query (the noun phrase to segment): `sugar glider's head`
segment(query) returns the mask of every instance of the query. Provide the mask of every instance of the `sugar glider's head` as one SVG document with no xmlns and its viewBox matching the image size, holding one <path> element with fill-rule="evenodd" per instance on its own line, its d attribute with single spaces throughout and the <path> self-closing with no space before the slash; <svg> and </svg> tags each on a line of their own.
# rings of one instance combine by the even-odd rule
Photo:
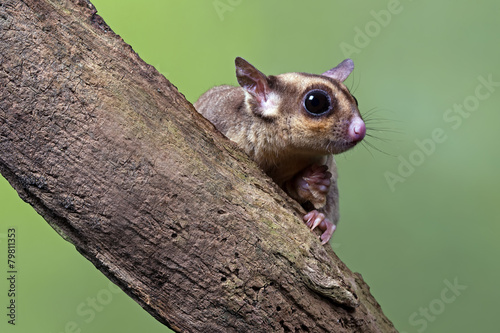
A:
<svg viewBox="0 0 500 333">
<path fill-rule="evenodd" d="M 274 129 L 283 144 L 301 153 L 322 154 L 337 154 L 345 151 L 353 147 L 364 138 L 366 131 L 365 124 L 360 114 L 357 101 L 351 94 L 343 82 L 355 68 L 351 59 L 346 59 L 337 66 L 320 75 L 301 73 L 288 73 L 275 76 L 266 76 L 245 60 L 239 57 L 235 59 L 237 79 L 240 85 L 244 88 L 246 96 L 245 102 L 252 114 L 270 128 Z"/>
</svg>

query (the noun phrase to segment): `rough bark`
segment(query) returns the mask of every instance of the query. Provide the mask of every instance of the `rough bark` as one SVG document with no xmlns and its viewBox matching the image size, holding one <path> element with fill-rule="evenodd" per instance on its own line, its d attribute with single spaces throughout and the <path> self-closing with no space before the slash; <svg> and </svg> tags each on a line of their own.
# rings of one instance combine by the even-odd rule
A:
<svg viewBox="0 0 500 333">
<path fill-rule="evenodd" d="M 360 275 L 353 273 L 302 224 L 300 206 L 290 199 L 243 154 L 201 117 L 169 81 L 143 61 L 104 22 L 87 0 L 1 0 L 0 6 L 0 171 L 18 192 L 52 227 L 100 270 L 158 320 L 178 332 L 281 332 L 294 331 L 327 332 L 395 332 L 393 325 L 384 315 Z"/>
</svg>

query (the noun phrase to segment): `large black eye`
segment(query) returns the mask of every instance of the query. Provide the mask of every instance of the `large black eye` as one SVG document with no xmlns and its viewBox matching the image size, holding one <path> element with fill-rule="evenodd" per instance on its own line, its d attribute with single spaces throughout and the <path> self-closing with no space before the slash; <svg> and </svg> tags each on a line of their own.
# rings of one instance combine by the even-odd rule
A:
<svg viewBox="0 0 500 333">
<path fill-rule="evenodd" d="M 321 90 L 313 90 L 308 92 L 304 100 L 304 106 L 307 112 L 314 115 L 319 115 L 323 114 L 327 112 L 331 109 L 331 103 L 329 95 L 325 91 Z"/>
</svg>

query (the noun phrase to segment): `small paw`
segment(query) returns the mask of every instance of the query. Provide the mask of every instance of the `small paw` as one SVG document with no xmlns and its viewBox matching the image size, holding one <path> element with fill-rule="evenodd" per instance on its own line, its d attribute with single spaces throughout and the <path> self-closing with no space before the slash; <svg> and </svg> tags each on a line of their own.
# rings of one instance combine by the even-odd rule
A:
<svg viewBox="0 0 500 333">
<path fill-rule="evenodd" d="M 321 240 L 323 245 L 327 243 L 331 238 L 333 234 L 336 229 L 336 225 L 331 222 L 328 218 L 326 218 L 324 214 L 317 211 L 318 210 L 313 210 L 305 215 L 303 218 L 306 224 L 311 230 L 312 232 L 316 227 L 323 232 L 319 239 Z"/>
<path fill-rule="evenodd" d="M 311 190 L 326 194 L 330 188 L 332 174 L 326 170 L 329 168 L 325 165 L 319 166 L 317 165 L 313 165 L 306 169 L 305 169 L 302 175 L 302 179 L 308 184 L 310 190 Z"/>
<path fill-rule="evenodd" d="M 325 165 L 311 165 L 300 173 L 296 178 L 295 185 L 296 183 L 296 191 L 303 201 L 309 201 L 317 208 L 324 206 L 331 183 L 332 174 L 328 171 L 328 167 Z"/>
</svg>

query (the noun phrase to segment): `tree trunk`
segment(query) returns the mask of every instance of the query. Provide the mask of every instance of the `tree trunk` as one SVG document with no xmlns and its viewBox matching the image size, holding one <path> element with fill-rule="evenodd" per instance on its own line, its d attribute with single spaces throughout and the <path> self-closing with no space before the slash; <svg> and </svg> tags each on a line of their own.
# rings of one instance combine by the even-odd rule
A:
<svg viewBox="0 0 500 333">
<path fill-rule="evenodd" d="M 395 332 L 393 325 L 384 315 L 360 275 L 352 273 L 328 247 L 324 247 L 301 221 L 302 209 L 261 172 L 251 160 L 203 119 L 169 81 L 148 65 L 103 22 L 90 2 L 83 0 L 0 0 L 0 171 L 24 200 L 32 205 L 60 235 L 73 244 L 79 252 L 158 320 L 178 332 L 286 332 L 290 331 L 329 332 Z"/>
</svg>

